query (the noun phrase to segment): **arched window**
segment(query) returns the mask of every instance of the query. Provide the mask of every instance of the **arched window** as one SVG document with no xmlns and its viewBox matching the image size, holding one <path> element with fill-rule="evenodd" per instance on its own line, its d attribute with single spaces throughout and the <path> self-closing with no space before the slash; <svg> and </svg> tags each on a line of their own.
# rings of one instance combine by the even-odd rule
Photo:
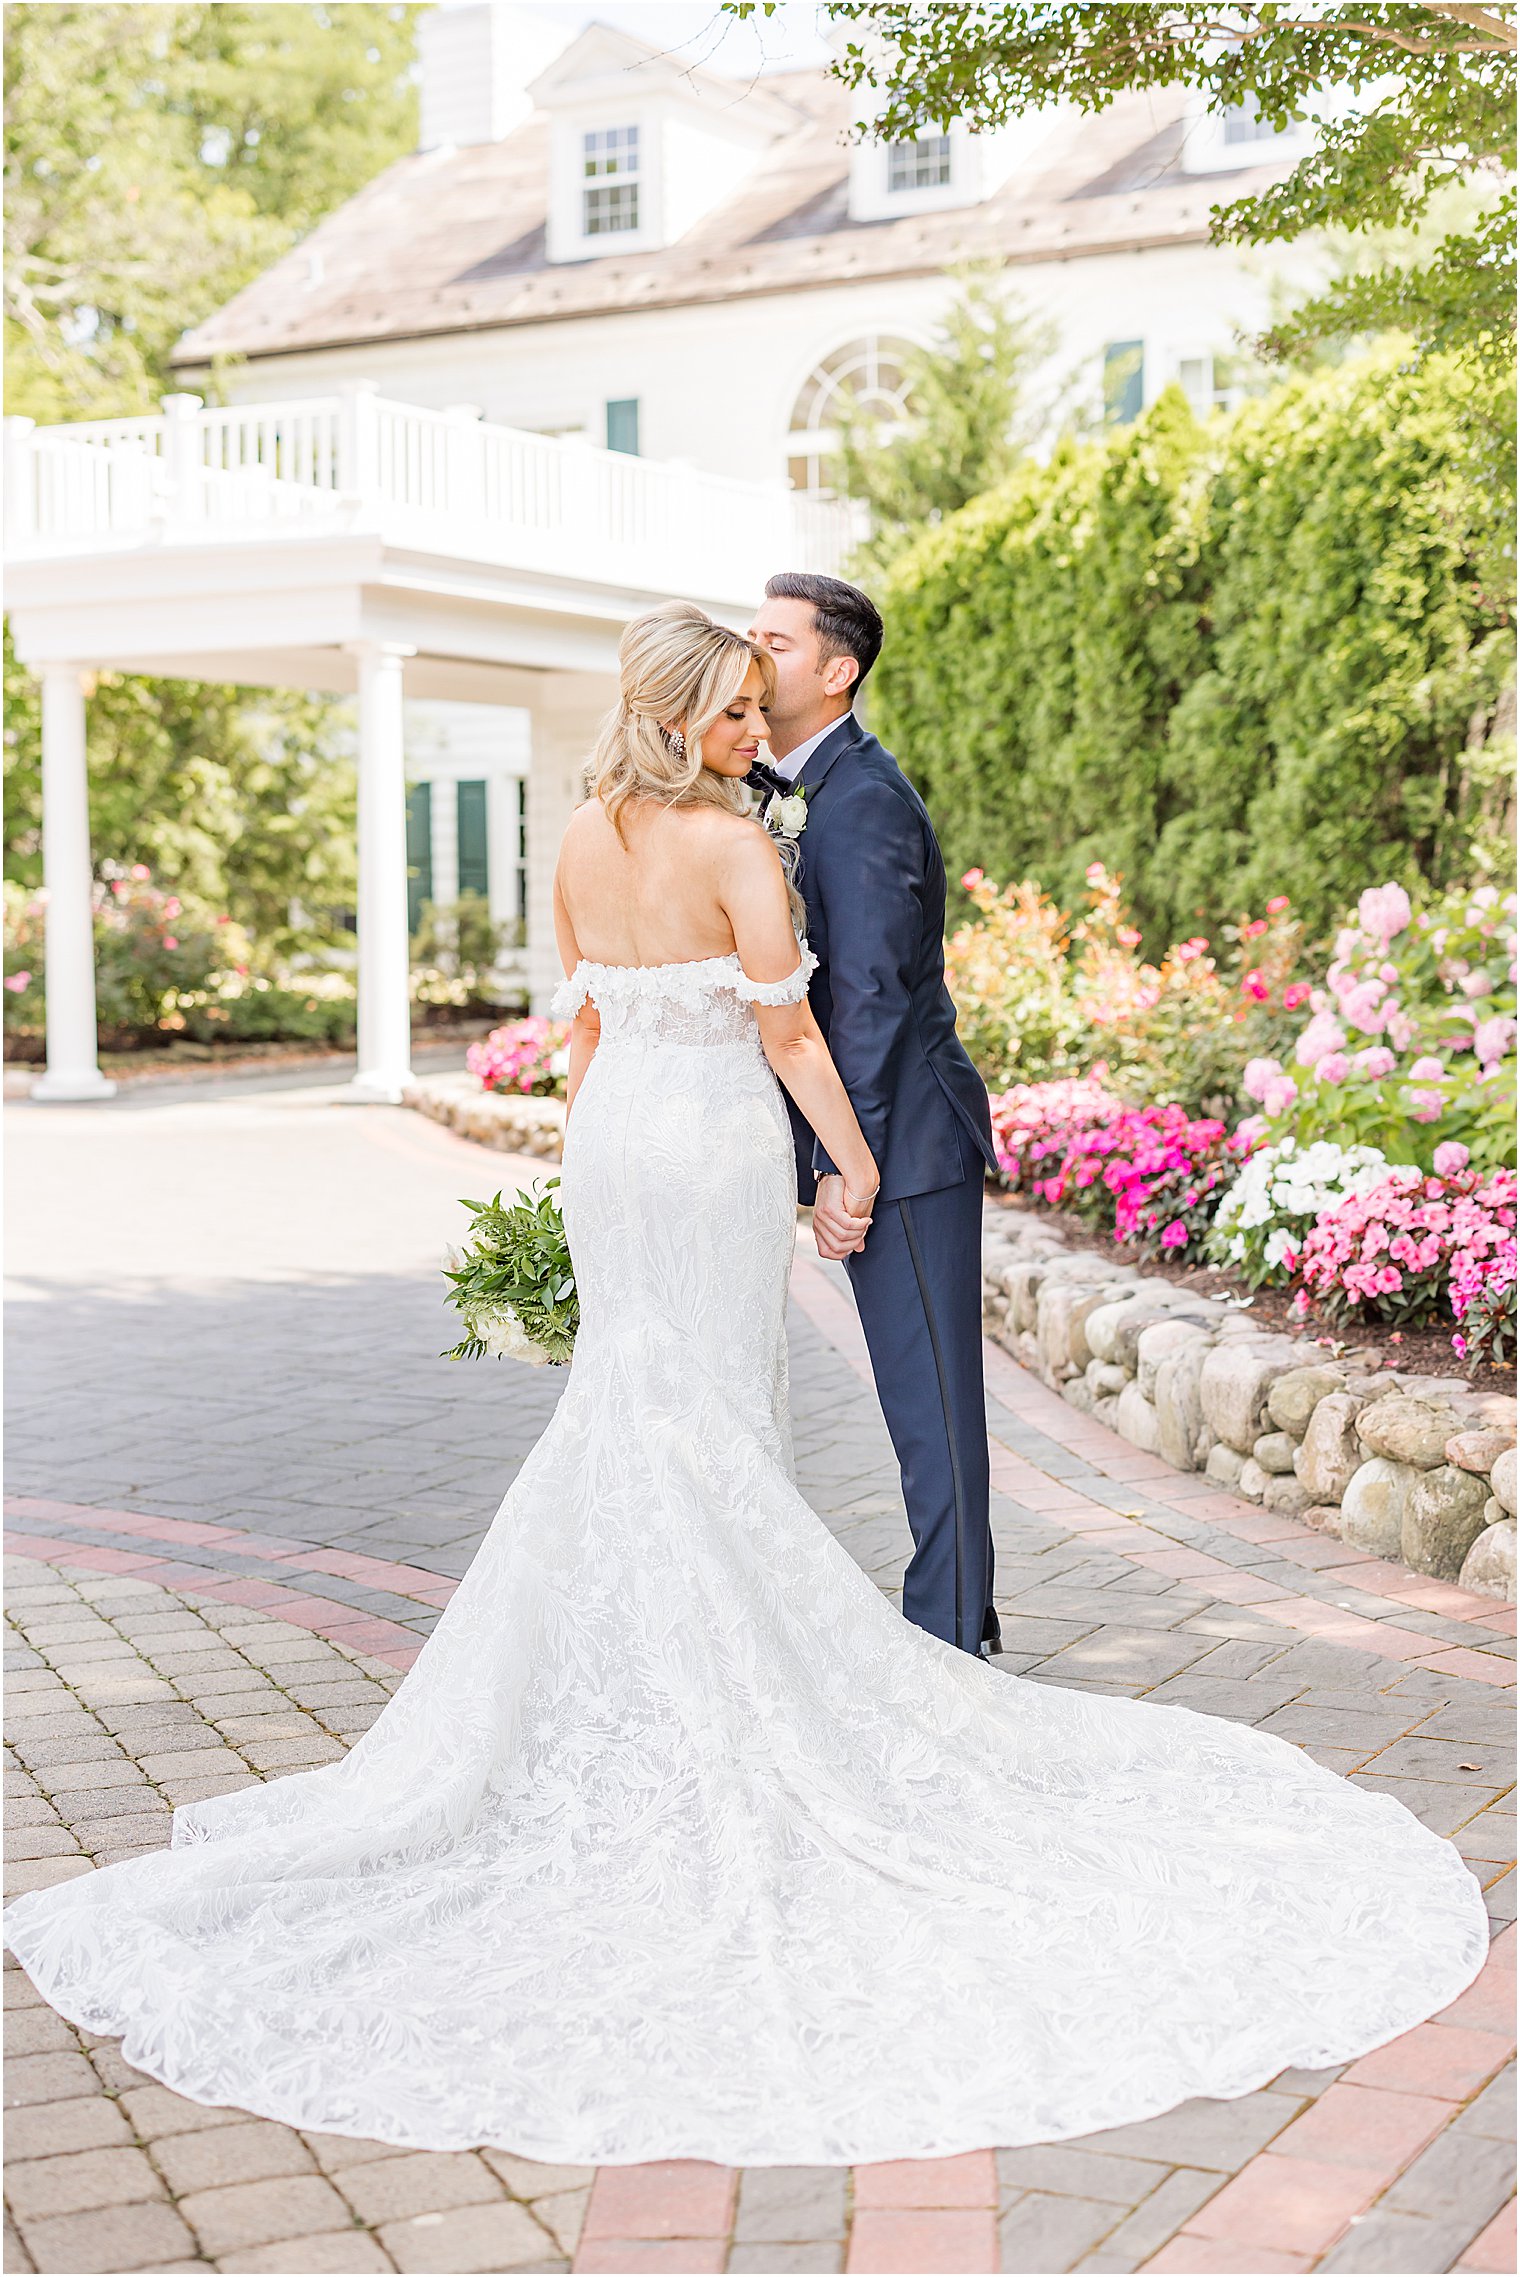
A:
<svg viewBox="0 0 1520 2277">
<path fill-rule="evenodd" d="M 905 371 L 911 345 L 898 337 L 871 334 L 848 343 L 821 360 L 810 373 L 796 401 L 787 441 L 788 474 L 792 488 L 825 495 L 831 491 L 830 460 L 839 447 L 840 414 L 845 410 L 870 416 L 882 425 L 900 424 L 908 414 L 909 386 Z"/>
</svg>

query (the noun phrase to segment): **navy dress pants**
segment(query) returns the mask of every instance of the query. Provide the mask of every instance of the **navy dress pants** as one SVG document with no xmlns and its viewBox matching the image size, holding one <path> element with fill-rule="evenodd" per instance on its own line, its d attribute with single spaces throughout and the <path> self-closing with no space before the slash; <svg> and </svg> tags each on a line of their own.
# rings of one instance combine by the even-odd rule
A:
<svg viewBox="0 0 1520 2277">
<path fill-rule="evenodd" d="M 914 1550 L 904 1581 L 903 1611 L 917 1626 L 974 1654 L 985 1639 L 997 1644 L 982 1348 L 981 1225 L 983 1186 L 980 1163 L 957 1185 L 879 1205 L 863 1249 L 845 1260 L 865 1334 L 883 1414 L 897 1455 Z"/>
</svg>

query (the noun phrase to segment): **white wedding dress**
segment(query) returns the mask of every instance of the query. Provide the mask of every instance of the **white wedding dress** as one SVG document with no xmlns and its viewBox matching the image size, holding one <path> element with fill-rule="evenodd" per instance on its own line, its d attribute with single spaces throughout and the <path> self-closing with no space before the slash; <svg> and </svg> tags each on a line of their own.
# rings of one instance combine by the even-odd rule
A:
<svg viewBox="0 0 1520 2277">
<path fill-rule="evenodd" d="M 584 1310 L 564 1396 L 412 1671 L 344 1761 L 180 1808 L 169 1848 L 21 1897 L 7 1914 L 12 1947 L 52 2004 L 83 2028 L 122 2036 L 125 2060 L 191 2098 L 310 2128 L 436 2150 L 490 2144 L 546 2161 L 615 2163 L 689 2156 L 736 2164 L 868 2162 L 1065 2138 L 1363 2054 L 1455 1999 L 1484 1961 L 1488 1928 L 1479 1886 L 1457 1852 L 1389 1796 L 1354 1787 L 1280 1739 L 1202 1714 L 1019 1679 L 930 1638 L 902 1620 L 794 1490 L 788 1439 L 784 1315 L 796 1220 L 792 1140 L 751 1004 L 798 1000 L 813 959 L 786 983 L 758 987 L 731 956 L 673 966 L 580 966 L 555 1009 L 594 998 L 603 1035 L 570 1122 L 562 1194 Z"/>
</svg>

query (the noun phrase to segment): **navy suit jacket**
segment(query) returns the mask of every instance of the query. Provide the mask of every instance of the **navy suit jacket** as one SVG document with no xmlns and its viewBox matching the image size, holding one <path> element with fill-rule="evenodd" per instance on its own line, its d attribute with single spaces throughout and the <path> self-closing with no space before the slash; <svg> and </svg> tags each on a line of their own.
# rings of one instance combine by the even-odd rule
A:
<svg viewBox="0 0 1520 2277">
<path fill-rule="evenodd" d="M 927 810 L 889 752 L 850 714 L 811 753 L 797 781 L 808 796 L 797 881 L 806 903 L 809 944 L 820 960 L 808 997 L 881 1173 L 880 1200 L 892 1201 L 959 1183 L 977 1158 L 997 1169 L 986 1088 L 959 1039 L 943 967 L 946 873 Z M 797 1145 L 800 1196 L 812 1200 L 816 1178 L 836 1168 L 788 1098 Z"/>
</svg>

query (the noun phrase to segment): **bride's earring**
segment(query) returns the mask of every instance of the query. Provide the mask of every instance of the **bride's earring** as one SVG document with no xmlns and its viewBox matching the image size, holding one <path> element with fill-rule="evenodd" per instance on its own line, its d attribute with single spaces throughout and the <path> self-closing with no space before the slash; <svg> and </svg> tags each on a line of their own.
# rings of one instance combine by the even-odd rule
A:
<svg viewBox="0 0 1520 2277">
<path fill-rule="evenodd" d="M 666 730 L 673 755 L 678 759 L 684 758 L 686 754 L 686 740 L 683 733 L 678 729 Z"/>
</svg>

